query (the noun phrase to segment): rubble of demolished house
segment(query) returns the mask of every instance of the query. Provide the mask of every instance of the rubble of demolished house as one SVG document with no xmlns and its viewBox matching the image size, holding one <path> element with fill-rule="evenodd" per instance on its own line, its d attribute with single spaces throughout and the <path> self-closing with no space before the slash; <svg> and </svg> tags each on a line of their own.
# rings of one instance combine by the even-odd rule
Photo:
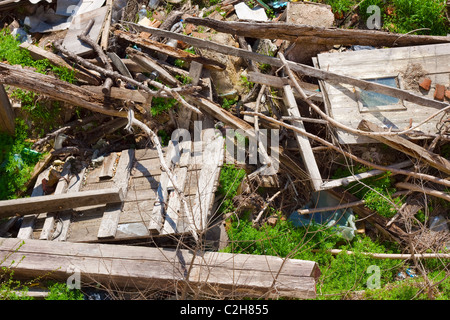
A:
<svg viewBox="0 0 450 320">
<path fill-rule="evenodd" d="M 0 131 L 14 133 L 14 120 L 20 113 L 20 102 L 10 96 L 15 87 L 61 102 L 65 116 L 59 125 L 33 141 L 33 152 L 47 154 L 36 165 L 26 191 L 19 198 L 0 201 L 0 249 L 11 261 L 26 253 L 27 257 L 16 270 L 19 275 L 52 273 L 54 278 L 64 281 L 75 266 L 92 281 L 148 289 L 150 279 L 157 289 L 184 290 L 183 281 L 205 293 L 236 297 L 235 288 L 242 296 L 274 298 L 282 297 L 315 298 L 321 266 L 311 261 L 219 253 L 227 244 L 225 222 L 231 215 L 217 216 L 222 199 L 216 196 L 222 166 L 230 164 L 246 169 L 246 176 L 234 201 L 240 212 L 249 211 L 254 228 L 286 219 L 303 228 L 313 222 L 337 227 L 347 241 L 361 233 L 395 242 L 402 247 L 402 254 L 378 254 L 379 259 L 417 260 L 431 258 L 449 259 L 448 212 L 450 161 L 447 147 L 450 139 L 450 37 L 391 33 L 376 30 L 335 28 L 335 16 L 328 5 L 306 2 L 271 3 L 275 16 L 268 18 L 262 0 L 252 9 L 244 1 L 228 0 L 200 9 L 190 1 L 60 0 L 0 1 L 0 15 L 5 26 L 21 40 L 20 48 L 37 60 L 47 59 L 52 64 L 74 72 L 74 84 L 26 67 L 0 62 Z M 382 177 L 387 173 L 394 179 L 396 192 L 388 200 L 393 209 L 389 218 L 366 206 L 367 200 L 354 196 L 354 186 L 367 186 L 364 179 Z M 411 222 L 419 210 L 427 210 L 429 198 L 443 200 L 430 217 L 441 221 L 438 229 Z M 363 173 L 354 171 L 333 179 L 336 168 L 368 168 Z M 270 215 L 269 206 L 281 208 L 282 217 Z M 242 274 L 239 279 L 229 276 L 238 268 Z M 239 142 L 239 134 L 244 135 L 249 148 Z M 275 281 L 268 273 L 280 269 Z M 24 245 L 17 253 L 14 248 L 24 239 Z M 110 268 L 98 261 L 108 261 Z M 55 263 L 62 267 L 54 272 Z"/>
</svg>

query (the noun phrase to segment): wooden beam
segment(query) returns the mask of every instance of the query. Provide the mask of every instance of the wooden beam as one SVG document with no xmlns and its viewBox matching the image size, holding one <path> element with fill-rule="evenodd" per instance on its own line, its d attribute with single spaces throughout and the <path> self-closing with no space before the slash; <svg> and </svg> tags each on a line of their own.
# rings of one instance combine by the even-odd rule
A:
<svg viewBox="0 0 450 320">
<path fill-rule="evenodd" d="M 213 136 L 211 139 L 204 142 L 204 149 L 202 152 L 201 169 L 199 175 L 197 186 L 197 191 L 195 197 L 192 211 L 193 217 L 187 217 L 190 224 L 189 228 L 201 232 L 206 232 L 208 225 L 208 219 L 210 216 L 210 211 L 214 197 L 215 187 L 218 179 L 224 159 L 224 138 L 221 136 Z M 211 128 L 206 130 L 215 130 Z"/>
<path fill-rule="evenodd" d="M 405 90 L 347 76 L 312 67 L 307 65 L 296 63 L 288 60 L 287 62 L 292 71 L 326 81 L 349 84 L 361 88 L 362 90 L 371 91 L 387 95 L 418 104 L 433 107 L 437 109 L 442 109 L 450 106 L 448 103 L 439 101 Z M 218 52 L 223 54 L 237 56 L 242 58 L 256 61 L 260 63 L 269 64 L 276 67 L 282 67 L 283 63 L 280 59 L 233 47 L 220 44 L 210 41 L 192 37 L 164 30 L 160 30 L 156 28 L 146 27 L 129 22 L 125 23 L 140 31 L 143 31 L 175 39 L 196 47 Z"/>
<path fill-rule="evenodd" d="M 0 218 L 16 215 L 32 214 L 53 211 L 60 211 L 85 206 L 120 202 L 124 199 L 122 189 L 100 189 L 102 190 L 82 191 L 71 194 L 63 194 L 39 196 L 34 197 L 0 201 Z"/>
<path fill-rule="evenodd" d="M 34 279 L 41 276 L 64 282 L 78 270 L 82 287 L 98 284 L 105 288 L 178 292 L 187 284 L 188 292 L 202 292 L 222 298 L 264 297 L 276 299 L 282 297 L 312 299 L 316 298 L 316 283 L 320 275 L 320 270 L 316 262 L 293 259 L 285 259 L 273 256 L 206 252 L 196 255 L 184 249 L 177 250 L 135 246 L 42 241 L 29 239 L 24 241 L 12 238 L 0 238 L 0 254 L 4 259 L 4 265 L 11 265 L 15 276 L 20 279 Z"/>
<path fill-rule="evenodd" d="M 381 136 L 375 135 L 370 137 L 385 144 L 391 147 L 396 150 L 400 151 L 413 157 L 447 174 L 450 174 L 450 161 L 441 156 L 430 151 L 416 144 L 415 143 L 400 136 Z M 371 132 L 381 132 L 386 130 L 371 122 L 367 120 L 362 120 L 359 125 L 358 129 Z"/>
<path fill-rule="evenodd" d="M 450 43 L 450 37 L 442 36 L 415 35 L 407 34 L 397 34 L 374 30 L 329 28 L 314 26 L 281 22 L 273 23 L 274 22 L 242 21 L 221 21 L 209 18 L 187 17 L 184 22 L 208 27 L 224 33 L 252 38 L 275 39 L 279 39 L 303 43 L 323 44 L 360 45 L 368 45 L 378 47 L 407 46 L 446 43 Z"/>
</svg>

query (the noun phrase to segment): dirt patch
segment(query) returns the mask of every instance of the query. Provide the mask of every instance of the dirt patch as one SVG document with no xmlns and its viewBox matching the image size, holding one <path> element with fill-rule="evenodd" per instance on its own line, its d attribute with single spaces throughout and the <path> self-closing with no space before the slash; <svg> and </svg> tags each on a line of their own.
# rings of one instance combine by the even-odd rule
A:
<svg viewBox="0 0 450 320">
<path fill-rule="evenodd" d="M 400 71 L 402 78 L 405 91 L 406 90 L 413 90 L 418 91 L 420 81 L 423 79 L 428 72 L 427 71 L 423 69 L 422 65 L 421 65 L 417 63 L 409 63 L 405 70 L 401 72 Z"/>
</svg>

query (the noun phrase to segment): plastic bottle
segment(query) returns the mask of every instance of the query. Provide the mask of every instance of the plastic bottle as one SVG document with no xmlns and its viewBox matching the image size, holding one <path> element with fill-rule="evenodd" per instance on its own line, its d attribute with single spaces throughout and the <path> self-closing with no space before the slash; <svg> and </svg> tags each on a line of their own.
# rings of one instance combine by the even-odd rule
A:
<svg viewBox="0 0 450 320">
<path fill-rule="evenodd" d="M 143 5 L 142 6 L 138 13 L 138 21 L 141 21 L 142 19 L 147 17 L 147 12 L 146 7 L 147 6 Z"/>
</svg>

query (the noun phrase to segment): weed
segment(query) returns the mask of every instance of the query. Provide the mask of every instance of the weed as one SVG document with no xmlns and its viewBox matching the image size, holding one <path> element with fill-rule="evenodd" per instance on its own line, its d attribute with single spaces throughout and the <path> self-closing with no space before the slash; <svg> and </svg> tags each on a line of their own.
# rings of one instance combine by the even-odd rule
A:
<svg viewBox="0 0 450 320">
<path fill-rule="evenodd" d="M 28 135 L 27 131 L 28 129 L 23 120 L 16 119 L 15 135 L 12 137 L 4 133 L 0 133 L 0 200 L 17 198 L 17 191 L 25 191 L 24 186 L 25 184 L 31 176 L 34 166 L 38 159 L 22 156 L 25 148 L 30 148 L 32 143 L 26 142 Z"/>
<path fill-rule="evenodd" d="M 234 105 L 238 102 L 237 101 L 236 99 L 229 99 L 225 98 L 223 99 L 222 108 L 223 108 L 227 110 L 228 110 Z"/>
<path fill-rule="evenodd" d="M 417 34 L 446 35 L 450 31 L 447 25 L 445 13 L 445 1 L 437 0 L 392 0 L 392 5 L 394 9 L 392 14 L 386 16 L 385 25 L 388 30 L 392 32 L 404 33 L 423 28 L 427 28 L 431 30 L 423 30 L 417 31 Z"/>
<path fill-rule="evenodd" d="M 219 181 L 219 185 L 217 191 L 218 195 L 225 197 L 219 209 L 219 213 L 225 214 L 234 211 L 233 201 L 232 200 L 237 193 L 237 191 L 241 183 L 245 176 L 245 170 L 237 168 L 233 165 L 226 164 L 222 168 L 220 174 Z"/>
<path fill-rule="evenodd" d="M 64 283 L 53 282 L 49 282 L 49 286 L 48 288 L 50 292 L 49 293 L 45 300 L 84 300 L 84 297 L 81 291 L 76 289 L 71 289 Z"/>
<path fill-rule="evenodd" d="M 156 116 L 167 110 L 171 109 L 172 108 L 177 104 L 177 100 L 172 98 L 171 98 L 156 97 L 152 99 L 151 108 L 151 112 L 152 116 Z"/>
<path fill-rule="evenodd" d="M 161 129 L 157 133 L 158 136 L 160 137 L 162 146 L 167 146 L 171 138 L 171 137 L 166 131 Z"/>
<path fill-rule="evenodd" d="M 401 202 L 398 198 L 392 199 L 391 195 L 397 191 L 393 186 L 393 181 L 391 172 L 388 171 L 379 176 L 372 177 L 353 182 L 348 185 L 347 190 L 360 199 L 365 199 L 365 206 L 388 218 L 393 216 L 396 213 L 395 206 L 401 206 Z M 359 164 L 349 168 L 338 168 L 334 173 L 333 178 L 340 178 L 348 176 L 352 173 L 357 174 L 365 172 L 370 169 Z"/>
</svg>

